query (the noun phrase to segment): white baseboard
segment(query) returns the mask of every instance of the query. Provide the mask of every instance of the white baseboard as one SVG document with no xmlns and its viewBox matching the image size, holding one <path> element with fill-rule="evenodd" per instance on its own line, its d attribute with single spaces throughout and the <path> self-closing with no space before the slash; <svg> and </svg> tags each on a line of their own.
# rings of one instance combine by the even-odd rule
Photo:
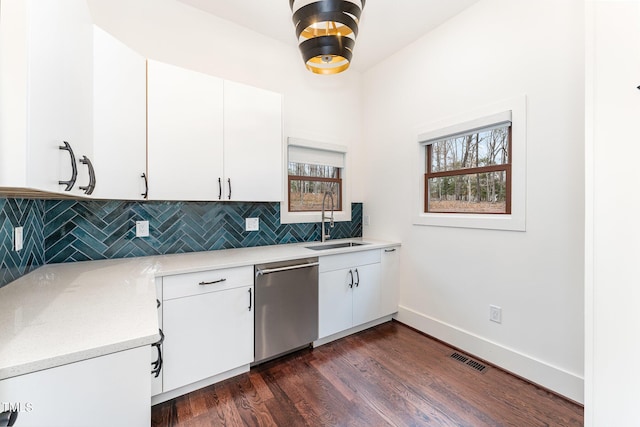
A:
<svg viewBox="0 0 640 427">
<path fill-rule="evenodd" d="M 395 319 L 405 324 L 461 350 L 472 356 L 479 358 L 527 380 L 561 395 L 580 404 L 584 404 L 584 378 L 496 343 L 489 341 L 484 338 L 440 321 L 401 305 Z"/>
<path fill-rule="evenodd" d="M 345 337 L 353 334 L 392 320 L 392 315 L 388 315 L 370 322 L 363 324 L 335 334 L 330 336 L 324 337 L 313 342 L 313 346 L 314 348 Z"/>
</svg>

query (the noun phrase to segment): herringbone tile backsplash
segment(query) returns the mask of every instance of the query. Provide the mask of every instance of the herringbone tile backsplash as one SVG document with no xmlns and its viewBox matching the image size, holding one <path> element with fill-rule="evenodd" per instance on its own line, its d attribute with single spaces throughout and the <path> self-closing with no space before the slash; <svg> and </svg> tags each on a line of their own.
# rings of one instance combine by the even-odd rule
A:
<svg viewBox="0 0 640 427">
<path fill-rule="evenodd" d="M 34 269 L 44 264 L 44 208 L 45 204 L 44 200 L 12 199 L 0 198 L 0 286 L 12 281 Z M 24 234 L 23 239 L 24 245 L 21 251 L 13 251 L 13 230 L 14 226 L 23 226 Z"/>
<path fill-rule="evenodd" d="M 87 201 L 0 199 L 0 287 L 42 264 L 215 250 L 321 240 L 319 223 L 295 224 L 280 224 L 280 203 L 158 202 Z M 332 238 L 362 237 L 362 203 L 353 203 L 352 208 L 352 221 L 337 223 L 331 233 Z M 19 252 L 12 251 L 12 230 L 15 225 L 23 225 L 25 229 L 25 248 Z M 150 236 L 146 238 L 135 238 L 135 224 L 136 220 L 149 220 Z M 244 232 L 246 217 L 260 217 L 260 232 Z"/>
</svg>

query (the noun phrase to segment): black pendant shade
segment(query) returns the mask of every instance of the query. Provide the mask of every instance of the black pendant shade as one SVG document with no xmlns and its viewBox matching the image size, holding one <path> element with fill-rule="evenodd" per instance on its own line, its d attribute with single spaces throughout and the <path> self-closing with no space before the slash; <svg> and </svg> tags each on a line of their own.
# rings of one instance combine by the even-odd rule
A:
<svg viewBox="0 0 640 427">
<path fill-rule="evenodd" d="M 317 1 L 301 0 L 289 0 L 293 16 L 293 21 L 300 49 L 307 68 L 315 74 L 334 74 L 342 72 L 349 67 L 353 54 L 359 21 L 366 0 L 321 0 Z"/>
</svg>

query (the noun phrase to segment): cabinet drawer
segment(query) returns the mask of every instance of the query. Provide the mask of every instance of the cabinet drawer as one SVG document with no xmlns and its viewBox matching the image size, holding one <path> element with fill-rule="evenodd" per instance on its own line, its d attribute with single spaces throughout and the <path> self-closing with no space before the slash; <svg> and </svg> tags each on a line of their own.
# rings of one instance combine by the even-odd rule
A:
<svg viewBox="0 0 640 427">
<path fill-rule="evenodd" d="M 360 265 L 379 263 L 381 258 L 380 249 L 370 250 L 343 254 L 324 256 L 319 258 L 320 265 L 319 266 L 319 273 L 348 268 Z"/>
<path fill-rule="evenodd" d="M 215 270 L 167 276 L 163 277 L 163 300 L 167 300 L 223 290 L 244 286 L 252 286 L 254 281 L 253 273 L 254 271 L 253 266 L 245 266 L 241 267 Z"/>
</svg>

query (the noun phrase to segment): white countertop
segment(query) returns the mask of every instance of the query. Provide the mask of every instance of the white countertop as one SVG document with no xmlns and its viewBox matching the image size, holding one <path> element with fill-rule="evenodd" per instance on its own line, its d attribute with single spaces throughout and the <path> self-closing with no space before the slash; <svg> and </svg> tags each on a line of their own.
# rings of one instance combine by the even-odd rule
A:
<svg viewBox="0 0 640 427">
<path fill-rule="evenodd" d="M 155 278 L 168 275 L 256 264 L 390 247 L 399 244 L 365 239 L 348 239 L 326 242 L 359 241 L 367 245 L 318 251 L 305 248 L 320 243 L 313 242 L 122 259 L 45 265 L 0 289 L 0 380 L 120 351 L 151 344 L 159 339 L 156 302 Z"/>
</svg>

